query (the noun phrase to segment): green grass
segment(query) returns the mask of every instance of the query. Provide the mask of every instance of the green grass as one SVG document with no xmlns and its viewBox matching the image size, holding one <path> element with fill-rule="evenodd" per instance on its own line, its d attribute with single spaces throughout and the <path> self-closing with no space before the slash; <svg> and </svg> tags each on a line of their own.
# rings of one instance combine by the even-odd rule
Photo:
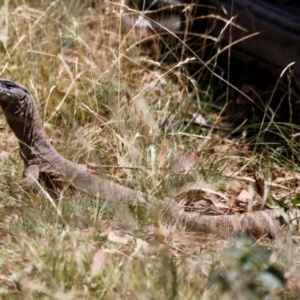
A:
<svg viewBox="0 0 300 300">
<path fill-rule="evenodd" d="M 223 120 L 214 101 L 214 87 L 199 87 L 196 82 L 194 91 L 188 89 L 184 70 L 180 73 L 182 62 L 168 65 L 152 58 L 139 41 L 139 33 L 126 30 L 120 21 L 119 6 L 113 4 L 90 9 L 81 1 L 37 1 L 24 0 L 21 4 L 17 1 L 3 1 L 0 13 L 0 66 L 1 76 L 20 83 L 27 87 L 35 97 L 46 132 L 55 148 L 66 158 L 79 163 L 90 163 L 96 172 L 124 185 L 160 197 L 175 193 L 182 204 L 194 202 L 199 208 L 212 203 L 225 204 L 215 194 L 201 192 L 201 186 L 235 198 L 242 188 L 248 190 L 249 181 L 239 180 L 241 186 L 235 190 L 227 189 L 234 179 L 225 176 L 234 171 L 235 176 L 246 178 L 258 171 L 267 178 L 273 174 L 273 179 L 289 176 L 295 179 L 295 165 L 285 159 L 279 147 L 272 148 L 268 153 L 252 153 L 245 155 L 243 137 L 234 138 L 215 128 L 231 125 Z M 283 299 L 298 299 L 300 286 L 292 283 L 298 279 L 298 242 L 287 233 L 274 242 L 258 242 L 243 238 L 223 240 L 187 231 L 180 225 L 170 221 L 163 214 L 153 215 L 141 208 L 98 202 L 96 198 L 71 195 L 65 190 L 58 199 L 50 199 L 42 192 L 38 194 L 22 190 L 17 183 L 22 177 L 22 164 L 18 151 L 18 143 L 1 115 L 0 163 L 1 167 L 0 206 L 28 206 L 38 210 L 31 216 L 15 213 L 0 214 L 0 299 L 233 299 Z M 189 155 L 201 152 L 200 159 L 185 173 L 174 173 L 174 165 Z M 90 228 L 79 230 L 74 225 L 74 217 L 83 218 L 91 224 Z M 195 112 L 200 113 L 211 126 L 204 127 L 191 121 Z M 178 189 L 199 181 L 199 190 L 177 193 Z M 55 206 L 59 206 L 63 212 L 65 223 L 58 220 Z M 295 185 L 292 178 L 287 183 L 290 192 Z M 277 189 L 274 193 L 282 196 L 283 190 Z M 289 198 L 297 200 L 297 195 L 292 193 Z"/>
</svg>

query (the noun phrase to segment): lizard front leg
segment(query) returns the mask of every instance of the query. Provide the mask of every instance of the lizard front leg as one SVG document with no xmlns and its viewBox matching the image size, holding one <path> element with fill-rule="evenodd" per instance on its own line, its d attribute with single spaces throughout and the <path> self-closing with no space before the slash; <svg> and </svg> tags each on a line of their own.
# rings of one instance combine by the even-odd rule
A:
<svg viewBox="0 0 300 300">
<path fill-rule="evenodd" d="M 26 189 L 29 188 L 31 188 L 35 190 L 39 190 L 37 183 L 39 179 L 40 169 L 39 165 L 30 165 L 25 167 L 23 175 L 25 177 L 19 182 L 22 187 Z"/>
</svg>

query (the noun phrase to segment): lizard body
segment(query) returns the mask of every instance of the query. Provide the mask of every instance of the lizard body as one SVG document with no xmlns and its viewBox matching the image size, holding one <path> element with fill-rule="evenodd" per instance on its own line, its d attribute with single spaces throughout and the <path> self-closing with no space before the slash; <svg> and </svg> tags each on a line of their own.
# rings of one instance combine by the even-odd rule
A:
<svg viewBox="0 0 300 300">
<path fill-rule="evenodd" d="M 21 85 L 6 79 L 0 79 L 0 105 L 4 113 L 8 124 L 19 140 L 20 150 L 20 154 L 24 163 L 24 180 L 23 184 L 27 186 L 35 186 L 38 180 L 42 180 L 51 191 L 61 187 L 65 182 L 74 188 L 104 199 L 120 202 L 126 202 L 130 204 L 140 204 L 144 205 L 148 208 L 158 211 L 163 210 L 169 216 L 181 222 L 189 229 L 209 234 L 214 234 L 225 237 L 235 233 L 246 232 L 255 237 L 267 236 L 271 237 L 275 237 L 280 229 L 280 225 L 277 219 L 281 215 L 287 216 L 281 209 L 258 211 L 241 214 L 214 216 L 201 215 L 198 213 L 186 213 L 172 198 L 158 199 L 152 196 L 147 196 L 141 192 L 125 187 L 101 177 L 93 175 L 81 166 L 70 161 L 61 156 L 53 147 L 49 142 L 44 132 L 37 108 L 32 96 L 28 90 Z"/>
</svg>

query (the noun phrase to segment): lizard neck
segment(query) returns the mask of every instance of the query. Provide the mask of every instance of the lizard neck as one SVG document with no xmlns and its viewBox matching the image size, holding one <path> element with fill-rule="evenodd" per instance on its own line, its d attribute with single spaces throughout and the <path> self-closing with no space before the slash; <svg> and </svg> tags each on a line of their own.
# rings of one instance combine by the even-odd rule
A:
<svg viewBox="0 0 300 300">
<path fill-rule="evenodd" d="M 43 159 L 51 160 L 52 157 L 59 155 L 49 142 L 43 130 L 42 124 L 39 117 L 38 111 L 33 101 L 32 102 L 33 106 L 25 111 L 26 118 L 16 115 L 9 113 L 10 112 L 5 113 L 7 121 L 10 127 L 19 140 L 21 157 L 26 165 L 33 163 L 41 164 Z"/>
</svg>

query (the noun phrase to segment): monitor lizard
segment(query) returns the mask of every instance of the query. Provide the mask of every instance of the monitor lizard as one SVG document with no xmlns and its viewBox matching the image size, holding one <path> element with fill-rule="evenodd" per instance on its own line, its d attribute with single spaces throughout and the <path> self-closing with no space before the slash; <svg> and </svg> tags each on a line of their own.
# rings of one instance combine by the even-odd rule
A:
<svg viewBox="0 0 300 300">
<path fill-rule="evenodd" d="M 229 215 L 202 215 L 196 212 L 190 213 L 184 211 L 173 198 L 159 199 L 151 195 L 147 195 L 141 192 L 121 185 L 99 176 L 94 175 L 80 165 L 67 160 L 57 152 L 48 140 L 43 128 L 37 107 L 30 92 L 23 86 L 7 79 L 0 79 L 0 104 L 9 126 L 19 140 L 20 154 L 24 164 L 24 178 L 21 183 L 26 187 L 39 188 L 38 182 L 42 181 L 47 188 L 58 192 L 63 185 L 67 184 L 73 189 L 88 193 L 93 196 L 97 196 L 105 200 L 126 202 L 130 204 L 139 204 L 151 209 L 163 211 L 168 215 L 184 224 L 187 229 L 194 230 L 208 234 L 214 234 L 224 237 L 235 233 L 246 232 L 255 237 L 267 236 L 274 238 L 280 230 L 279 216 L 288 216 L 280 209 L 274 209 Z"/>
</svg>

